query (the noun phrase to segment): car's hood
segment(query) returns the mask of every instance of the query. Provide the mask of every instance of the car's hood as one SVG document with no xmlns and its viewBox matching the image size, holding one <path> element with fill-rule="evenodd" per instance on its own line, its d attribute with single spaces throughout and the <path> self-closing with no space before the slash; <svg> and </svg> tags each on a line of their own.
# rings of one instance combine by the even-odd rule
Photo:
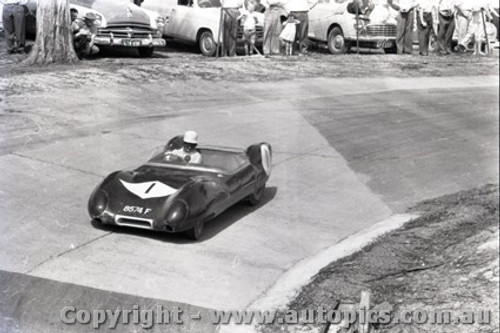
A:
<svg viewBox="0 0 500 333">
<path fill-rule="evenodd" d="M 158 187 L 164 188 L 168 187 L 176 190 L 192 180 L 192 176 L 187 174 L 178 173 L 158 168 L 142 167 L 134 171 L 126 171 L 118 173 L 115 177 L 116 181 L 127 187 L 127 184 L 135 184 L 129 187 L 138 186 L 142 184 L 147 184 L 157 182 Z"/>
<path fill-rule="evenodd" d="M 115 1 L 103 0 L 71 0 L 71 4 L 88 8 L 97 11 L 103 15 L 107 25 L 134 24 L 150 26 L 151 24 L 150 18 L 146 12 L 139 7 L 128 1 L 119 0 Z"/>
</svg>

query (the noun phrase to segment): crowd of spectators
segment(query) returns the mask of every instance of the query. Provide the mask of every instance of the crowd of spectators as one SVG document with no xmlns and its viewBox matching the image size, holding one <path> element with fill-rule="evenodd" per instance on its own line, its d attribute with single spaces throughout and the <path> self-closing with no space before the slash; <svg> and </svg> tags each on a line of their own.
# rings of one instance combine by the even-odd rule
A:
<svg viewBox="0 0 500 333">
<path fill-rule="evenodd" d="M 396 43 L 398 54 L 411 54 L 413 50 L 413 33 L 415 22 L 418 32 L 419 54 L 426 57 L 429 53 L 429 42 L 432 33 L 436 34 L 440 54 L 446 55 L 452 53 L 452 38 L 456 30 L 458 37 L 457 52 L 466 52 L 473 42 L 473 53 L 481 56 L 486 33 L 485 21 L 500 16 L 487 0 L 328 0 L 340 3 L 348 2 L 347 10 L 368 20 L 373 16 L 395 11 L 397 24 Z M 319 0 L 221 0 L 223 28 L 223 56 L 236 56 L 236 40 L 238 25 L 243 24 L 243 36 L 246 54 L 261 53 L 255 46 L 257 18 L 253 12 L 264 12 L 263 41 L 262 51 L 266 57 L 282 54 L 294 54 L 303 55 L 307 53 L 309 24 L 309 11 L 317 4 Z M 8 53 L 22 53 L 25 49 L 25 11 L 24 6 L 27 0 L 4 0 L 3 21 Z M 71 9 L 71 28 L 76 53 L 81 58 L 96 54 L 99 50 L 94 41 L 97 29 L 94 25 L 95 18 L 91 12 L 80 18 L 76 9 Z M 140 6 L 144 0 L 134 0 L 134 3 Z"/>
</svg>

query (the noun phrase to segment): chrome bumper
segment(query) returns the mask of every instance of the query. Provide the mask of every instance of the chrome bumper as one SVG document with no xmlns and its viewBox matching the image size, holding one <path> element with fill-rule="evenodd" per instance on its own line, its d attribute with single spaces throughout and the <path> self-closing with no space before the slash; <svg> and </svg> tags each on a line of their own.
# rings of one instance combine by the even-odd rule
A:
<svg viewBox="0 0 500 333">
<path fill-rule="evenodd" d="M 95 44 L 105 46 L 112 46 L 135 47 L 162 47 L 166 46 L 166 41 L 161 38 L 130 38 L 112 37 L 114 36 L 108 37 L 96 36 L 95 40 Z"/>
</svg>

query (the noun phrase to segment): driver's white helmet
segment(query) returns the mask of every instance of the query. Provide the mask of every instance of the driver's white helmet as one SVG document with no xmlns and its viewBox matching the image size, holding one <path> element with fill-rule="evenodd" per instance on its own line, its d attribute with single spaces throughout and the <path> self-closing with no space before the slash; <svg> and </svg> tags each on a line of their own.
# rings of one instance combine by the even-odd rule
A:
<svg viewBox="0 0 500 333">
<path fill-rule="evenodd" d="M 198 134 L 194 131 L 186 131 L 183 138 L 183 141 L 190 144 L 198 144 Z"/>
</svg>

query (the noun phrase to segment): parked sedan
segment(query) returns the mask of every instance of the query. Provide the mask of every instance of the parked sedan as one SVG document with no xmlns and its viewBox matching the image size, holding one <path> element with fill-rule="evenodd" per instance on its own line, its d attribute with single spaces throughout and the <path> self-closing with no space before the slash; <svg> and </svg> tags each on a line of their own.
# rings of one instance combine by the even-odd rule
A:
<svg viewBox="0 0 500 333">
<path fill-rule="evenodd" d="M 219 36 L 221 13 L 221 5 L 219 0 L 145 0 L 141 7 L 156 11 L 165 17 L 164 36 L 170 38 L 177 39 L 197 44 L 202 54 L 206 56 L 214 56 L 218 46 L 222 40 L 222 36 Z M 261 42 L 263 37 L 263 14 L 257 12 L 258 20 L 256 30 L 258 42 Z M 242 28 L 239 27 L 237 39 L 242 39 Z"/>
<path fill-rule="evenodd" d="M 395 36 L 396 38 L 396 21 L 392 18 L 390 10 L 381 5 L 377 5 L 376 9 L 369 17 L 362 15 L 358 15 L 350 9 L 348 0 L 319 0 L 317 5 L 309 11 L 309 38 L 315 41 L 326 42 L 329 50 L 333 54 L 339 54 L 348 53 L 353 45 L 354 46 L 359 42 L 359 47 L 375 48 L 381 48 L 385 51 L 391 53 L 396 51 Z M 387 18 L 383 18 L 378 12 L 383 12 L 387 10 Z M 378 20 L 374 17 L 382 17 Z"/>
<path fill-rule="evenodd" d="M 96 45 L 103 46 L 116 46 L 137 48 L 141 56 L 148 57 L 152 55 L 155 47 L 161 47 L 166 45 L 166 41 L 162 38 L 164 23 L 164 18 L 153 11 L 144 9 L 133 4 L 131 0 L 70 0 L 70 7 L 78 10 L 80 16 L 84 16 L 87 13 L 91 12 L 95 14 L 97 18 L 96 23 L 98 27 L 98 31 L 95 40 Z M 37 0 L 29 0 L 26 6 L 26 15 L 27 20 L 26 29 L 27 34 L 35 36 L 36 30 L 36 16 Z"/>
</svg>

